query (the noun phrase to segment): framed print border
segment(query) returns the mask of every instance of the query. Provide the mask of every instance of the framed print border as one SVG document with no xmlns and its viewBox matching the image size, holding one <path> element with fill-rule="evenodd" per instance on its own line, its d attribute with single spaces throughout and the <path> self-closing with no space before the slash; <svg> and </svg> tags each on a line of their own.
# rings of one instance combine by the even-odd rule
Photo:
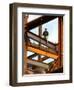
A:
<svg viewBox="0 0 74 90">
<path fill-rule="evenodd" d="M 9 42 L 10 44 L 10 60 L 9 67 L 10 65 L 9 69 L 10 67 L 10 71 L 9 75 L 10 77 L 9 84 L 12 86 L 23 86 L 32 85 L 36 85 L 51 84 L 57 84 L 68 83 L 72 83 L 72 8 L 71 6 L 67 6 L 53 5 L 49 5 L 35 4 L 20 3 L 11 3 L 9 9 L 10 7 L 10 38 L 9 36 L 10 40 Z M 19 7 L 22 8 L 33 8 L 37 9 L 35 8 L 42 9 L 49 9 L 64 10 L 68 10 L 69 12 L 69 22 L 70 20 L 69 24 L 70 22 L 69 27 L 69 36 L 70 34 L 69 41 L 69 50 L 70 48 L 69 57 L 69 80 L 57 80 L 59 81 L 54 80 L 50 81 L 52 80 L 48 81 L 39 81 L 35 82 L 37 81 L 29 82 L 17 82 L 18 79 L 17 74 L 18 74 L 17 71 L 18 73 L 18 68 L 17 68 L 18 66 L 17 61 L 18 63 L 18 59 L 17 54 L 18 56 L 17 50 L 18 42 L 17 44 L 17 39 L 18 27 L 17 29 L 18 25 L 18 20 L 17 11 Z"/>
</svg>

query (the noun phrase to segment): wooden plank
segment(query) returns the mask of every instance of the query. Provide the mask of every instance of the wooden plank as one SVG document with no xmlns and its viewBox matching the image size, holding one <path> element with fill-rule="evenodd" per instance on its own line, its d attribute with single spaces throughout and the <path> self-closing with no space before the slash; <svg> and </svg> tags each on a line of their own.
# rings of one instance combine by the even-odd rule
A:
<svg viewBox="0 0 74 90">
<path fill-rule="evenodd" d="M 59 57 L 57 56 L 59 55 L 55 54 L 41 50 L 40 49 L 29 46 L 27 46 L 27 50 L 30 51 L 34 52 L 38 54 L 42 55 L 56 59 Z"/>
<path fill-rule="evenodd" d="M 56 48 L 56 44 L 53 43 L 48 41 L 48 42 L 44 39 L 35 34 L 31 32 L 27 32 L 28 39 L 29 38 L 30 38 L 38 42 L 39 42 L 44 45 L 50 48 L 55 49 Z"/>
<path fill-rule="evenodd" d="M 46 69 L 50 68 L 48 67 L 50 66 L 44 63 L 38 62 L 34 60 L 28 59 L 28 63 L 36 66 L 41 67 Z"/>
<path fill-rule="evenodd" d="M 40 17 L 26 24 L 26 25 L 25 29 L 30 30 L 34 28 L 43 24 L 56 18 L 58 17 L 56 16 L 43 16 L 41 17 Z"/>
</svg>

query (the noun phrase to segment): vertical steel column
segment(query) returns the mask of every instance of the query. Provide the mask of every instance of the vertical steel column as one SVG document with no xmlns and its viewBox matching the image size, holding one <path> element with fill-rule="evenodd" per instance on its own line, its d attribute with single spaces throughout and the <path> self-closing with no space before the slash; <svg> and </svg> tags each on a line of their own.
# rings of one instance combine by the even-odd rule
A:
<svg viewBox="0 0 74 90">
<path fill-rule="evenodd" d="M 59 58 L 59 63 L 58 61 L 60 68 L 62 65 L 62 63 L 63 59 L 62 61 L 63 57 L 62 58 L 63 50 L 63 18 L 64 17 L 60 16 L 58 18 L 58 48 L 59 52 L 58 50 Z"/>
<path fill-rule="evenodd" d="M 39 37 L 43 36 L 42 35 L 42 25 L 40 25 L 39 28 Z M 38 61 L 40 61 L 41 57 L 41 55 L 38 55 Z M 41 43 L 39 41 L 39 46 L 41 46 Z"/>
<path fill-rule="evenodd" d="M 25 25 L 24 30 L 24 40 L 25 38 L 24 43 L 24 48 L 25 46 L 24 51 L 24 73 L 26 73 L 27 69 L 27 61 L 28 63 L 27 59 L 28 61 L 27 56 L 27 42 L 28 44 L 26 35 L 27 29 L 25 29 L 26 25 L 28 21 L 28 16 L 25 16 L 24 19 L 24 27 Z"/>
</svg>

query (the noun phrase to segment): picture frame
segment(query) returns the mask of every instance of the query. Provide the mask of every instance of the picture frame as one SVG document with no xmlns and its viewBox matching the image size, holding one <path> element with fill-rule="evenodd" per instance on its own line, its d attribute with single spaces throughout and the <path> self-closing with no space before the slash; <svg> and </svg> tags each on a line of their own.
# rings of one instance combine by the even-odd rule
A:
<svg viewBox="0 0 74 90">
<path fill-rule="evenodd" d="M 10 77 L 9 84 L 12 86 L 20 86 L 37 85 L 54 84 L 72 83 L 72 6 L 68 6 L 54 5 L 34 4 L 22 3 L 13 3 L 9 5 L 10 13 L 10 24 L 9 22 L 10 30 L 10 42 L 9 40 L 10 46 L 10 61 L 9 66 L 10 71 L 9 75 Z M 59 33 L 57 34 L 59 38 L 58 39 L 58 45 L 56 49 L 57 51 L 57 55 L 50 53 L 50 51 L 45 53 L 45 50 L 41 49 L 42 47 L 43 46 L 36 47 L 36 45 L 32 46 L 28 46 L 28 44 L 25 44 L 25 50 L 24 47 L 24 42 L 26 43 L 29 41 L 25 41 L 29 38 L 36 40 L 40 43 L 41 41 L 41 44 L 45 45 L 48 47 L 48 45 L 51 49 L 54 48 L 54 43 L 50 42 L 51 41 L 55 42 L 52 39 L 55 34 L 52 34 L 52 37 L 51 35 L 51 31 L 55 32 L 53 30 L 49 31 L 50 40 L 48 41 L 46 40 L 46 45 L 45 42 L 46 36 L 44 36 L 43 40 L 41 36 L 39 37 L 33 34 L 35 33 L 30 31 L 29 33 L 29 30 L 34 28 L 40 26 L 44 25 L 45 23 L 54 19 L 54 18 L 58 18 L 57 25 L 58 25 L 58 29 Z M 55 69 L 56 68 L 59 66 L 57 65 L 62 65 L 61 69 L 60 69 L 56 69 L 61 71 L 56 71 L 56 70 L 52 68 L 51 72 L 50 70 L 49 72 L 48 64 L 45 64 L 46 62 L 43 63 L 43 62 L 34 61 L 30 60 L 30 57 L 26 57 L 26 53 L 27 51 L 28 50 L 34 52 L 34 55 L 31 56 L 38 55 L 41 61 L 42 60 L 40 55 L 43 55 L 54 59 L 54 61 L 57 60 L 57 56 L 58 58 L 57 64 L 56 67 L 55 66 L 56 63 L 53 63 L 53 66 Z M 45 68 L 46 68 L 44 74 L 40 73 L 38 74 L 36 70 L 36 74 L 34 74 L 35 72 L 33 68 L 37 68 L 35 67 L 39 67 L 38 72 L 39 72 L 40 67 Z M 25 68 L 30 67 L 30 69 L 33 69 L 32 72 L 25 69 L 25 74 L 24 71 L 24 66 Z M 30 21 L 26 21 L 27 19 L 24 21 L 24 17 L 27 18 L 29 15 Z M 45 28 L 49 29 L 53 29 L 49 27 L 52 25 L 52 24 L 50 26 L 46 25 L 44 26 L 48 26 Z M 31 19 L 35 19 L 35 21 L 32 21 L 30 24 Z M 28 34 L 23 34 L 26 32 Z M 56 28 L 54 23 L 54 27 Z M 63 64 L 58 63 L 60 62 Z M 36 18 L 36 19 L 34 18 L 35 16 Z M 39 30 L 41 31 L 41 28 Z M 35 32 L 36 34 L 38 33 L 36 32 Z M 26 51 L 26 46 L 27 48 L 27 49 Z M 29 63 L 29 65 L 26 64 Z M 42 28 L 43 30 L 45 27 L 44 28 Z M 28 30 L 27 32 L 25 31 Z M 25 52 L 25 57 L 24 55 Z M 27 74 L 30 73 L 32 74 Z M 48 50 L 47 48 L 46 50 Z M 45 56 L 44 58 L 46 58 Z M 27 24 L 24 24 L 25 23 Z M 40 39 L 40 42 L 39 41 Z"/>
</svg>

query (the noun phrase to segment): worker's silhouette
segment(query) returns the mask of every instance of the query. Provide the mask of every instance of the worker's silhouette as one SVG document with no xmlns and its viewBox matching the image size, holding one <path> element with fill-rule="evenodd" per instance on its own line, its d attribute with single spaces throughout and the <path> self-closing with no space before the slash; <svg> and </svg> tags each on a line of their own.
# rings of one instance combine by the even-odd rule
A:
<svg viewBox="0 0 74 90">
<path fill-rule="evenodd" d="M 47 40 L 49 33 L 47 30 L 47 28 L 45 28 L 45 31 L 43 33 L 44 39 L 46 39 Z"/>
</svg>

